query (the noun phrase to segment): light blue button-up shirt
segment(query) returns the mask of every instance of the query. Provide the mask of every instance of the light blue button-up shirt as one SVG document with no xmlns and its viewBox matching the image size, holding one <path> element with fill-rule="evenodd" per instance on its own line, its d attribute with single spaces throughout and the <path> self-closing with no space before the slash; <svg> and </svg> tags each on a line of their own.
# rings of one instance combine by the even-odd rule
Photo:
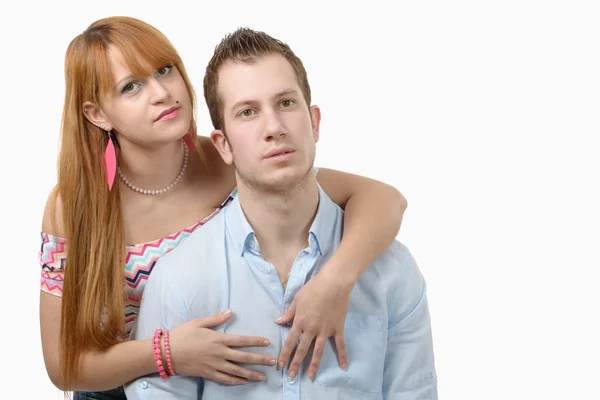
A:
<svg viewBox="0 0 600 400">
<path fill-rule="evenodd" d="M 348 356 L 348 370 L 344 371 L 338 365 L 333 338 L 328 341 L 316 379 L 312 382 L 306 375 L 312 354 L 308 354 L 294 382 L 288 380 L 287 367 L 282 370 L 262 365 L 241 365 L 266 374 L 266 382 L 250 382 L 246 385 L 230 386 L 203 379 L 176 375 L 165 382 L 156 374 L 140 378 L 124 386 L 128 399 L 186 399 L 221 400 L 236 399 L 259 400 L 347 400 L 358 399 L 437 400 L 437 382 L 425 282 L 413 257 L 405 246 L 396 240 L 360 277 L 351 294 L 344 334 Z M 136 328 L 132 333 L 134 339 L 151 338 L 157 328 L 170 329 L 197 317 L 205 317 L 232 308 L 235 314 L 228 322 L 216 329 L 225 333 L 266 337 L 272 342 L 268 347 L 248 349 L 277 358 L 291 327 L 277 325 L 274 320 L 289 307 L 295 295 L 310 278 L 314 277 L 337 249 L 342 236 L 343 212 L 319 187 L 319 207 L 309 232 L 309 246 L 299 253 L 293 265 L 287 286 L 284 290 L 273 265 L 263 259 L 253 230 L 246 219 L 237 197 L 223 211 L 204 226 L 196 230 L 181 244 L 158 261 L 146 285 Z"/>
</svg>

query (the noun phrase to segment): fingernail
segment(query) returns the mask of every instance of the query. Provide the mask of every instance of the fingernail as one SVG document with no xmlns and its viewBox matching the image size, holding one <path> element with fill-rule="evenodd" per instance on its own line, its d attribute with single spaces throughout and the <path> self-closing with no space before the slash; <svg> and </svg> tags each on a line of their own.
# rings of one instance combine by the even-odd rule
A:
<svg viewBox="0 0 600 400">
<path fill-rule="evenodd" d="M 308 373 L 308 378 L 312 380 L 314 380 L 314 374 L 312 371 Z"/>
<path fill-rule="evenodd" d="M 275 359 L 271 359 L 270 361 L 269 359 L 269 363 L 270 365 L 274 365 L 276 364 L 276 360 Z"/>
<path fill-rule="evenodd" d="M 286 364 L 282 361 L 281 360 L 278 364 L 278 368 L 281 369 L 283 369 L 285 365 Z"/>
<path fill-rule="evenodd" d="M 278 317 L 275 321 L 276 322 L 281 322 L 283 320 L 283 316 Z"/>
<path fill-rule="evenodd" d="M 347 371 L 347 363 L 343 363 L 342 365 L 342 369 L 345 371 Z"/>
<path fill-rule="evenodd" d="M 267 376 L 261 375 L 259 375 L 256 377 L 258 381 L 265 381 L 266 377 Z"/>
<path fill-rule="evenodd" d="M 295 382 L 295 372 L 293 371 L 289 373 L 288 377 L 288 381 L 291 385 L 292 384 Z"/>
<path fill-rule="evenodd" d="M 269 345 L 270 343 L 270 341 L 269 340 L 265 340 L 263 343 L 265 344 L 263 345 Z"/>
<path fill-rule="evenodd" d="M 229 309 L 223 312 L 224 317 L 225 316 L 232 314 L 232 311 L 233 310 Z"/>
</svg>

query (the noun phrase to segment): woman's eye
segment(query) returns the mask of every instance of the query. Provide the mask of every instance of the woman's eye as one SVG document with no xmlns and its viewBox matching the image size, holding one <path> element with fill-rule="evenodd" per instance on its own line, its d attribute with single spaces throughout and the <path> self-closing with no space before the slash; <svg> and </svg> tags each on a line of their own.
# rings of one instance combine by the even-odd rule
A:
<svg viewBox="0 0 600 400">
<path fill-rule="evenodd" d="M 168 74 L 172 70 L 173 66 L 172 65 L 168 65 L 162 67 L 157 70 L 157 75 L 162 76 L 164 76 Z"/>
<path fill-rule="evenodd" d="M 133 82 L 124 86 L 122 90 L 122 93 L 130 93 L 134 92 L 137 88 L 139 84 L 134 82 Z"/>
</svg>

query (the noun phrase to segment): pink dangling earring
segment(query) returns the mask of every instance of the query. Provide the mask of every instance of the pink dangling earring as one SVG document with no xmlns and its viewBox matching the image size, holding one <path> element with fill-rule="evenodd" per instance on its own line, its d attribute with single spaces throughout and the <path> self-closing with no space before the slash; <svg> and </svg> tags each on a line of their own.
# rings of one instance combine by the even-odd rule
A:
<svg viewBox="0 0 600 400">
<path fill-rule="evenodd" d="M 190 135 L 191 134 L 186 134 L 183 138 L 184 143 L 185 143 L 188 148 L 189 151 L 192 152 L 194 151 L 194 144 Z"/>
<path fill-rule="evenodd" d="M 104 154 L 104 159 L 106 171 L 106 176 L 109 190 L 110 192 L 114 183 L 116 172 L 116 155 L 111 132 L 105 129 L 104 125 L 100 125 L 100 128 L 106 132 L 108 136 L 108 140 L 106 148 Z"/>
</svg>

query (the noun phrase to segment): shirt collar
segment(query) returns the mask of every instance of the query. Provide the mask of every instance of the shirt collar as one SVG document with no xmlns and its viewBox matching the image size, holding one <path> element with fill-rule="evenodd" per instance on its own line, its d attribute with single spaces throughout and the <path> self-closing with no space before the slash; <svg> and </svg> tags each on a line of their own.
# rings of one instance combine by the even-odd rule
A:
<svg viewBox="0 0 600 400">
<path fill-rule="evenodd" d="M 334 243 L 334 235 L 338 218 L 342 218 L 342 214 L 337 212 L 339 208 L 326 194 L 318 184 L 319 202 L 317 212 L 309 230 L 309 243 L 311 248 L 315 248 L 322 255 L 327 252 Z M 225 220 L 227 228 L 230 233 L 233 240 L 236 252 L 242 257 L 245 252 L 250 250 L 259 254 L 260 248 L 255 236 L 255 232 L 247 220 L 241 207 L 238 194 L 233 200 L 229 206 L 225 208 Z"/>
</svg>

